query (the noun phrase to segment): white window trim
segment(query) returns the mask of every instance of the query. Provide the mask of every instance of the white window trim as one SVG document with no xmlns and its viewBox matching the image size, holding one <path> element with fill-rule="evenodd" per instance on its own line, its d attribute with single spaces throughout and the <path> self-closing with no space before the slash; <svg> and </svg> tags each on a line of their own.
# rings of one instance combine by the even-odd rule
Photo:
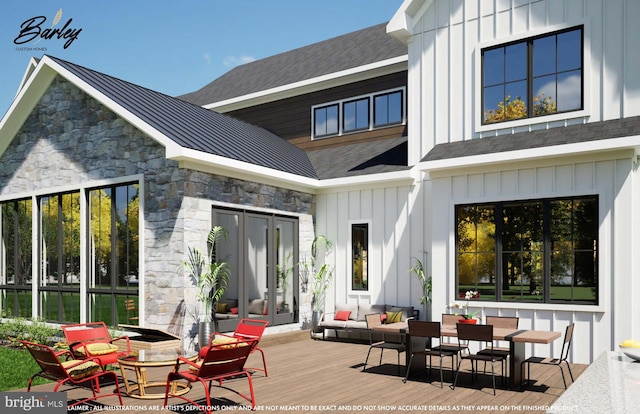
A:
<svg viewBox="0 0 640 414">
<path fill-rule="evenodd" d="M 348 220 L 348 243 L 347 256 L 348 264 L 347 285 L 347 291 L 349 295 L 362 295 L 371 292 L 371 274 L 369 265 L 370 261 L 369 256 L 367 262 L 367 290 L 354 290 L 352 281 L 353 275 L 353 261 L 352 228 L 354 224 L 367 224 L 367 233 L 368 255 L 370 254 L 372 243 L 372 220 Z"/>
<path fill-rule="evenodd" d="M 475 119 L 475 132 L 480 133 L 549 123 L 589 117 L 591 115 L 590 94 L 591 72 L 591 50 L 590 46 L 591 30 L 588 20 L 578 20 L 573 22 L 550 26 L 536 30 L 524 32 L 516 35 L 480 43 L 476 46 L 473 52 L 475 69 L 474 74 L 474 94 L 475 94 L 473 115 Z M 491 47 L 527 39 L 575 27 L 583 24 L 583 109 L 555 114 L 489 124 L 483 124 L 482 107 L 482 50 Z"/>
<path fill-rule="evenodd" d="M 336 137 L 375 130 L 379 130 L 400 125 L 406 125 L 407 119 L 407 98 L 406 87 L 394 88 L 361 95 L 314 105 L 311 108 L 311 140 L 317 140 Z M 374 126 L 374 97 L 387 94 L 402 91 L 402 118 L 401 122 L 377 127 Z M 367 128 L 352 130 L 348 131 L 344 131 L 343 118 L 343 105 L 346 103 L 359 100 L 360 99 L 369 98 L 369 127 Z M 318 136 L 315 135 L 315 110 L 321 108 L 338 104 L 338 133 Z"/>
</svg>

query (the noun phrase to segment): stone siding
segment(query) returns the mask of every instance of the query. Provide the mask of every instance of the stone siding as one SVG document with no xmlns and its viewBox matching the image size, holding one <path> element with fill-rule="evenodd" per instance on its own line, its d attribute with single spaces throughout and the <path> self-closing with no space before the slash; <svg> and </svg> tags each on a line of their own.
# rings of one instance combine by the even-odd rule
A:
<svg viewBox="0 0 640 414">
<path fill-rule="evenodd" d="M 142 257 L 144 273 L 140 279 L 144 284 L 145 295 L 143 300 L 146 325 L 185 334 L 189 329 L 189 310 L 195 301 L 195 287 L 178 271 L 187 246 L 204 242 L 211 224 L 211 209 L 214 202 L 228 203 L 244 207 L 275 210 L 300 216 L 301 250 L 311 244 L 316 196 L 272 186 L 180 168 L 177 162 L 165 159 L 165 149 L 155 141 L 62 77 L 57 76 L 0 159 L 0 194 L 5 198 L 28 196 L 35 193 L 44 194 L 103 185 L 114 179 L 143 177 L 144 228 L 140 232 L 144 241 L 144 251 Z M 186 316 L 186 320 L 175 317 L 178 312 Z"/>
</svg>

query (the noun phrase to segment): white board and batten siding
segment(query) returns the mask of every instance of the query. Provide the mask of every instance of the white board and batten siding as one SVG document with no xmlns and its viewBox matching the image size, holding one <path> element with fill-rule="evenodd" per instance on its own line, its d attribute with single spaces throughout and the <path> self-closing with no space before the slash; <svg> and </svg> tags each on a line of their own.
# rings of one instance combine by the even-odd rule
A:
<svg viewBox="0 0 640 414">
<path fill-rule="evenodd" d="M 412 257 L 423 258 L 426 244 L 426 218 L 422 213 L 424 209 L 423 193 L 414 186 L 400 185 L 396 186 L 377 186 L 365 188 L 326 192 L 317 196 L 317 233 L 325 235 L 335 244 L 328 262 L 335 264 L 333 286 L 328 295 L 326 302 L 326 311 L 331 312 L 336 304 L 344 303 L 387 304 L 420 307 L 419 301 L 421 289 L 418 281 L 408 270 L 414 263 Z M 352 289 L 351 225 L 356 223 L 366 223 L 369 227 L 368 278 L 368 289 L 364 291 Z"/>
<path fill-rule="evenodd" d="M 640 13 L 640 2 L 633 0 L 433 0 L 428 6 L 421 17 L 416 16 L 409 45 L 409 68 L 410 164 L 415 164 L 436 144 L 479 138 L 484 136 L 505 135 L 524 131 L 628 117 L 640 115 L 640 54 L 636 43 L 640 36 L 640 27 L 637 23 Z M 507 129 L 481 126 L 481 50 L 485 47 L 504 43 L 584 24 L 585 60 L 585 110 L 545 117 L 544 122 L 511 122 Z"/>
<path fill-rule="evenodd" d="M 435 145 L 494 136 L 508 137 L 515 133 L 638 116 L 640 112 L 640 51 L 636 44 L 640 36 L 640 2 L 632 0 L 429 0 L 411 22 L 409 46 L 409 135 L 409 163 L 418 163 Z M 602 351 L 616 349 L 619 342 L 630 337 L 640 338 L 640 301 L 633 301 L 633 292 L 640 288 L 638 281 L 639 260 L 633 250 L 638 244 L 638 233 L 639 179 L 636 155 L 632 150 L 612 151 L 607 153 L 567 156 L 526 161 L 515 164 L 504 163 L 450 170 L 428 171 L 424 208 L 429 210 L 425 225 L 431 241 L 432 271 L 434 275 L 433 314 L 438 315 L 455 297 L 455 238 L 454 206 L 459 204 L 594 194 L 599 195 L 599 305 L 593 306 L 545 304 L 539 305 L 484 303 L 484 314 L 518 315 L 523 328 L 563 330 L 570 321 L 577 323 L 571 354 L 572 361 L 586 363 L 593 361 Z M 524 38 L 584 24 L 584 110 L 491 126 L 481 125 L 481 49 Z M 532 345 L 527 351 L 558 356 L 562 344 L 558 341 L 552 345 Z"/>
</svg>

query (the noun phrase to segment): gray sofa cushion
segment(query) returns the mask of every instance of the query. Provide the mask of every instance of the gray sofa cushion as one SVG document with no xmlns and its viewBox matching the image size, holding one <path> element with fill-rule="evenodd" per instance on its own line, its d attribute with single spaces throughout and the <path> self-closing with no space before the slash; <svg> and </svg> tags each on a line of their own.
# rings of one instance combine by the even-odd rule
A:
<svg viewBox="0 0 640 414">
<path fill-rule="evenodd" d="M 371 314 L 375 313 L 382 314 L 385 312 L 386 306 L 377 304 L 360 304 L 358 308 L 358 312 L 357 321 L 365 321 L 365 317 L 367 314 Z"/>
<path fill-rule="evenodd" d="M 260 315 L 264 315 L 265 303 L 263 299 L 252 299 L 249 305 L 248 312 L 248 313 L 253 314 Z"/>
</svg>

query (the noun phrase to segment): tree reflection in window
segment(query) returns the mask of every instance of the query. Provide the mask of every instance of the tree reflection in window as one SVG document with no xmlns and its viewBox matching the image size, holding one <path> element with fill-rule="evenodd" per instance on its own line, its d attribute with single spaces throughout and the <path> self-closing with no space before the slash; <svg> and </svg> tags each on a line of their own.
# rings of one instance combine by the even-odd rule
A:
<svg viewBox="0 0 640 414">
<path fill-rule="evenodd" d="M 583 51 L 582 26 L 501 46 L 484 49 L 482 53 L 482 72 L 483 120 L 485 124 L 546 115 L 555 113 L 583 109 Z"/>
<path fill-rule="evenodd" d="M 363 223 L 361 224 L 352 224 L 351 230 L 352 238 L 352 289 L 355 290 L 368 290 L 368 224 Z"/>
</svg>

